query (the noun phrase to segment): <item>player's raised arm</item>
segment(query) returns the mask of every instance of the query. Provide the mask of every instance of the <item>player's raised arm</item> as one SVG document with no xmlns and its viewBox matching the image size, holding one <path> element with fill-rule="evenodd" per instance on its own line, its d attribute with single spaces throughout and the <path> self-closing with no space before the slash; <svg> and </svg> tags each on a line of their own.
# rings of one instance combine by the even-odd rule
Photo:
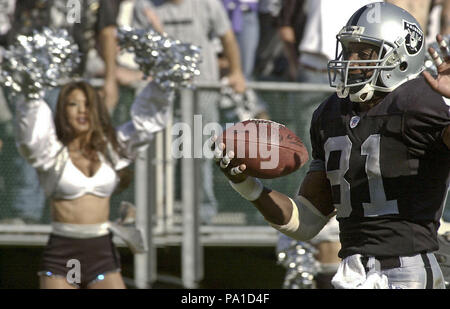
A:
<svg viewBox="0 0 450 309">
<path fill-rule="evenodd" d="M 436 39 L 441 51 L 443 58 L 439 55 L 437 51 L 430 47 L 428 50 L 434 61 L 436 65 L 438 74 L 437 79 L 433 78 L 429 72 L 424 72 L 423 74 L 425 78 L 432 88 L 436 91 L 441 94 L 445 97 L 450 98 L 450 50 L 448 44 L 441 35 L 437 35 Z"/>
<path fill-rule="evenodd" d="M 433 78 L 429 72 L 424 72 L 423 74 L 425 78 L 432 88 L 439 93 L 445 97 L 450 103 L 450 49 L 448 45 L 449 43 L 445 41 L 441 34 L 436 36 L 436 40 L 440 48 L 443 58 L 443 60 L 437 51 L 430 47 L 428 51 L 432 57 L 435 63 L 437 68 L 438 74 L 437 79 Z M 443 132 L 442 137 L 444 142 L 450 150 L 450 127 L 447 127 Z"/>
</svg>

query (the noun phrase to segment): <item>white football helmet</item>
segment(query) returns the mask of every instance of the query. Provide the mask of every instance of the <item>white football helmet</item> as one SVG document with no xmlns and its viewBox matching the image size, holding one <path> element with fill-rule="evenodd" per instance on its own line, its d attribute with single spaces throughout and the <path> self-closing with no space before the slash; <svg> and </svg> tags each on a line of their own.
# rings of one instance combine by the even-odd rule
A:
<svg viewBox="0 0 450 309">
<path fill-rule="evenodd" d="M 335 87 L 339 97 L 346 97 L 350 94 L 350 100 L 354 102 L 367 102 L 373 97 L 374 91 L 390 92 L 409 80 L 416 78 L 424 69 L 425 47 L 425 37 L 420 25 L 414 17 L 406 11 L 392 4 L 381 2 L 377 2 L 365 6 L 356 11 L 337 36 L 336 53 L 336 59 L 328 62 L 328 70 L 330 86 Z M 377 60 L 348 60 L 347 47 L 351 43 L 366 43 L 379 47 Z M 358 70 L 373 70 L 373 74 L 369 77 L 365 78 L 359 75 L 352 78 L 348 72 L 353 69 Z"/>
</svg>

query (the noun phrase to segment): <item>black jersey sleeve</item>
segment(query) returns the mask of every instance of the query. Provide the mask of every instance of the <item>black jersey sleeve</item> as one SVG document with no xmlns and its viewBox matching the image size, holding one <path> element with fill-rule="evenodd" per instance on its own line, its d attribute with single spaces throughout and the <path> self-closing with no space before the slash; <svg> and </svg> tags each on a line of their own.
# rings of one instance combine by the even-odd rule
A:
<svg viewBox="0 0 450 309">
<path fill-rule="evenodd" d="M 310 129 L 310 136 L 312 151 L 312 156 L 313 160 L 318 160 L 325 161 L 325 155 L 322 141 L 320 131 L 321 116 L 320 116 L 323 110 L 323 106 L 321 106 L 325 103 L 321 103 L 323 104 L 317 108 L 314 112 L 311 120 Z"/>
<path fill-rule="evenodd" d="M 427 84 L 423 78 L 418 78 L 407 90 L 406 97 L 402 131 L 404 138 L 408 145 L 411 153 L 418 156 L 422 156 L 428 154 L 437 154 L 450 155 L 450 151 L 443 141 L 442 136 L 443 130 L 450 125 L 450 107 L 446 101 Z"/>
</svg>

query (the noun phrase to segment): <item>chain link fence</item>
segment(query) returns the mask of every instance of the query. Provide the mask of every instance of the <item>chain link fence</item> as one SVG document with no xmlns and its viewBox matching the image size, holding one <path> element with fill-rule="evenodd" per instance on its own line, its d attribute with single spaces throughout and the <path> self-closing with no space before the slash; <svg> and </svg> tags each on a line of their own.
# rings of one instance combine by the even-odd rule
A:
<svg viewBox="0 0 450 309">
<path fill-rule="evenodd" d="M 49 202 L 44 198 L 37 179 L 36 172 L 19 156 L 14 139 L 14 119 L 2 120 L 0 124 L 0 137 L 2 144 L 0 155 L 0 223 L 5 224 L 49 224 L 51 220 Z M 235 191 L 231 190 L 225 178 L 210 161 L 211 168 L 202 174 L 203 185 L 200 189 L 203 193 L 200 205 L 200 215 L 202 224 L 210 226 L 262 226 L 267 225 L 263 218 L 251 204 L 243 200 Z M 296 91 L 294 85 L 288 85 L 288 90 L 282 89 L 284 84 L 278 83 L 274 88 L 258 87 L 258 83 L 253 83 L 257 100 L 264 106 L 269 119 L 284 124 L 302 139 L 311 154 L 309 131 L 311 115 L 320 102 L 331 93 L 328 91 Z M 198 88 L 196 98 L 205 98 L 202 93 L 209 92 L 209 96 L 204 104 L 197 104 L 197 114 L 202 114 L 204 109 L 214 110 L 218 111 L 214 119 L 206 117 L 203 123 L 208 120 L 217 120 L 223 127 L 227 123 L 235 123 L 241 120 L 233 107 L 219 108 L 220 88 L 216 87 Z M 263 180 L 264 184 L 278 191 L 292 196 L 296 193 L 303 177 L 308 169 L 309 162 L 303 168 L 283 178 Z M 130 88 L 121 88 L 120 95 L 120 103 L 115 110 L 112 116 L 114 125 L 118 125 L 130 119 L 129 112 L 134 96 L 134 90 Z M 181 181 L 180 160 L 174 160 L 174 212 L 170 214 L 175 224 L 180 224 L 182 207 L 181 199 L 183 188 Z M 113 195 L 111 202 L 111 220 L 115 220 L 119 215 L 119 208 L 122 201 L 134 202 L 134 181 L 128 189 L 119 194 Z M 173 124 L 181 120 L 180 109 L 182 102 L 178 99 L 175 105 Z M 450 221 L 450 204 L 448 200 L 444 215 L 444 221 Z M 5 92 L 12 115 L 14 98 Z M 163 182 L 157 185 L 164 186 Z"/>
</svg>

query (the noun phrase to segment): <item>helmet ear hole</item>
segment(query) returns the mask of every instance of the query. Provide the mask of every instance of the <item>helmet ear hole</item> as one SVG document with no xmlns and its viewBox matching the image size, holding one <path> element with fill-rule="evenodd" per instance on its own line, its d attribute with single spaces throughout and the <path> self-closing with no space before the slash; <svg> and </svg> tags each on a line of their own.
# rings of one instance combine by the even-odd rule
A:
<svg viewBox="0 0 450 309">
<path fill-rule="evenodd" d="M 399 69 L 403 72 L 406 71 L 408 67 L 408 63 L 407 62 L 403 62 L 399 65 Z"/>
</svg>

